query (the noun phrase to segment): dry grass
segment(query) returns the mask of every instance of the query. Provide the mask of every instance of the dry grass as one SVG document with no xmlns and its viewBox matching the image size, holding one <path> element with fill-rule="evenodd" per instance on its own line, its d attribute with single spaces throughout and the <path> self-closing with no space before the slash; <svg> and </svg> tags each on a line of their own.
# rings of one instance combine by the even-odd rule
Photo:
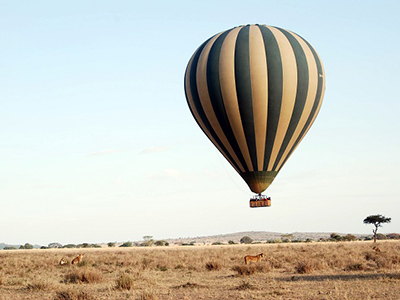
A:
<svg viewBox="0 0 400 300">
<path fill-rule="evenodd" d="M 117 279 L 115 288 L 121 290 L 129 290 L 133 289 L 134 285 L 134 278 L 131 276 L 125 273 L 122 273 Z"/>
<path fill-rule="evenodd" d="M 345 299 L 376 298 L 395 299 L 400 293 L 400 243 L 396 241 L 379 242 L 380 252 L 373 251 L 371 242 L 322 243 L 292 244 L 271 244 L 195 247 L 127 248 L 95 249 L 87 250 L 81 264 L 62 266 L 58 264 L 63 255 L 70 260 L 77 255 L 76 249 L 0 251 L 0 299 L 126 299 L 289 299 Z M 267 253 L 267 258 L 263 261 L 246 266 L 243 261 L 244 255 L 253 255 L 262 252 Z"/>
<path fill-rule="evenodd" d="M 73 283 L 71 284 L 80 283 L 88 283 L 86 284 L 93 283 L 98 283 L 102 281 L 103 277 L 102 273 L 95 269 L 90 269 L 86 268 L 84 269 L 78 269 L 74 270 L 67 274 L 65 276 L 64 282 L 67 283 Z"/>
</svg>

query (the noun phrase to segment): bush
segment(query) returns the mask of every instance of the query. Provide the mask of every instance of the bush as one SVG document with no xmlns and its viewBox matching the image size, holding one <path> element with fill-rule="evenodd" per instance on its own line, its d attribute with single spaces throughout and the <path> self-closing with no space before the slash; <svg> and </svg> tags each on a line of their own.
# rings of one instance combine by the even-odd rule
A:
<svg viewBox="0 0 400 300">
<path fill-rule="evenodd" d="M 234 241 L 230 240 L 229 239 L 228 244 L 233 245 L 231 244 L 236 244 Z"/>
<path fill-rule="evenodd" d="M 7 246 L 2 249 L 6 250 L 16 250 L 17 248 L 13 246 Z"/>
<path fill-rule="evenodd" d="M 212 245 L 223 245 L 223 243 L 219 242 L 213 242 Z"/>
<path fill-rule="evenodd" d="M 343 239 L 343 237 L 338 234 L 334 233 L 331 233 L 330 238 L 331 241 L 342 241 Z"/>
<path fill-rule="evenodd" d="M 355 235 L 349 234 L 348 234 L 342 238 L 344 239 L 342 240 L 347 241 L 357 241 L 358 239 Z"/>
<path fill-rule="evenodd" d="M 169 245 L 166 241 L 162 240 L 157 240 L 154 244 L 157 246 L 167 246 L 167 243 Z"/>
<path fill-rule="evenodd" d="M 253 239 L 249 238 L 251 237 L 245 236 L 241 238 L 240 241 L 241 244 L 251 244 L 253 241 Z"/>
<path fill-rule="evenodd" d="M 119 246 L 122 247 L 132 247 L 133 245 L 133 243 L 131 242 L 125 242 L 121 245 Z"/>
</svg>

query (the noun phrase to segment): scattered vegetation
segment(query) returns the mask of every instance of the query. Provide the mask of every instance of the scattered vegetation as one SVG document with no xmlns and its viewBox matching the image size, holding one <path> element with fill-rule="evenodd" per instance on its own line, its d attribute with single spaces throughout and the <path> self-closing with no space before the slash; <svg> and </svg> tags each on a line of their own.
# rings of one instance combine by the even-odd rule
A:
<svg viewBox="0 0 400 300">
<path fill-rule="evenodd" d="M 70 264 L 60 267 L 59 262 L 63 256 L 70 262 L 81 250 L 60 248 L 32 251 L 0 251 L 0 294 L 7 299 L 180 299 L 193 299 L 272 299 L 278 297 L 289 299 L 332 299 L 378 298 L 395 299 L 400 292 L 400 246 L 398 240 L 378 241 L 379 251 L 374 250 L 372 242 L 293 243 L 228 245 L 221 247 L 142 247 L 130 248 L 108 247 L 100 249 L 93 248 L 84 250 L 83 262 L 78 266 Z M 242 257 L 262 252 L 268 254 L 264 260 L 245 265 Z"/>
</svg>

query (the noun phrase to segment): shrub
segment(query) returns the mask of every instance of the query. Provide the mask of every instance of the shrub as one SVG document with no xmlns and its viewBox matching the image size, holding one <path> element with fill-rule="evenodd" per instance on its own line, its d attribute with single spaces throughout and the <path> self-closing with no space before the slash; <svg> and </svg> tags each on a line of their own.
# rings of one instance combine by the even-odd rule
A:
<svg viewBox="0 0 400 300">
<path fill-rule="evenodd" d="M 159 240 L 154 243 L 156 246 L 169 246 L 169 243 L 163 240 Z"/>
<path fill-rule="evenodd" d="M 355 241 L 359 239 L 354 235 L 350 234 L 348 234 L 342 238 L 344 239 L 342 240 L 347 241 Z"/>
<path fill-rule="evenodd" d="M 125 242 L 121 245 L 119 246 L 122 247 L 132 247 L 133 245 L 133 243 L 131 242 Z"/>
<path fill-rule="evenodd" d="M 233 245 L 231 244 L 236 244 L 234 241 L 230 240 L 229 239 L 228 244 Z"/>
<path fill-rule="evenodd" d="M 217 262 L 210 262 L 206 263 L 206 269 L 209 271 L 217 271 L 221 269 L 221 265 Z"/>
<path fill-rule="evenodd" d="M 342 241 L 343 239 L 343 237 L 338 234 L 334 233 L 331 233 L 330 238 L 331 241 Z"/>
<path fill-rule="evenodd" d="M 123 273 L 116 279 L 116 284 L 115 288 L 121 290 L 129 290 L 133 289 L 134 285 L 134 281 L 133 277 L 127 274 Z"/>
<path fill-rule="evenodd" d="M 212 245 L 223 245 L 223 243 L 219 242 L 213 242 Z"/>
<path fill-rule="evenodd" d="M 240 241 L 241 244 L 251 244 L 253 241 L 253 239 L 249 238 L 251 237 L 245 236 L 241 238 Z"/>
</svg>

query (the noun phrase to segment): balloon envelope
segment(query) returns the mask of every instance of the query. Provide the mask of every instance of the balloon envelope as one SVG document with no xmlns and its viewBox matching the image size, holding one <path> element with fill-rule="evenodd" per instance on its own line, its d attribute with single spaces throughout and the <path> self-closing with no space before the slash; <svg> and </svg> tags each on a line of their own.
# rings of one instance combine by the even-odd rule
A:
<svg viewBox="0 0 400 300">
<path fill-rule="evenodd" d="M 188 104 L 193 116 L 202 130 L 245 181 L 253 192 L 260 193 L 267 189 L 312 125 L 320 109 L 325 88 L 325 77 L 322 63 L 317 53 L 306 40 L 294 33 L 280 28 L 263 25 L 248 25 L 233 28 L 215 35 L 203 43 L 194 53 L 187 66 L 185 77 L 185 92 Z"/>
</svg>

